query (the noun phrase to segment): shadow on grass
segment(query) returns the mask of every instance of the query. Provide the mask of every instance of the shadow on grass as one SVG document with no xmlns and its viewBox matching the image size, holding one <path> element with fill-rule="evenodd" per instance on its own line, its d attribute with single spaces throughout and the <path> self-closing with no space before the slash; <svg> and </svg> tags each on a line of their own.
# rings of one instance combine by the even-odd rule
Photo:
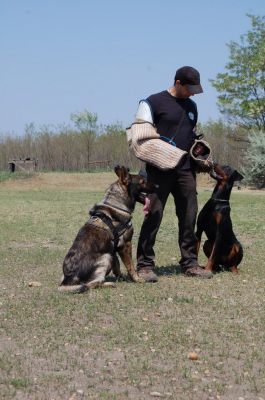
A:
<svg viewBox="0 0 265 400">
<path fill-rule="evenodd" d="M 181 266 L 179 265 L 171 264 L 169 265 L 157 267 L 154 268 L 154 272 L 159 276 L 163 276 L 178 275 L 182 273 L 181 270 Z"/>
<path fill-rule="evenodd" d="M 178 265 L 170 264 L 172 265 L 163 266 L 159 267 L 159 266 L 154 268 L 154 272 L 159 276 L 166 276 L 175 275 L 179 275 L 183 273 L 179 264 Z M 226 272 L 230 272 L 230 269 L 224 266 L 220 265 L 215 269 L 214 274 L 217 274 Z M 203 265 L 202 268 L 204 268 Z"/>
<path fill-rule="evenodd" d="M 156 275 L 161 276 L 165 276 L 178 275 L 182 273 L 181 270 L 181 266 L 172 264 L 170 265 L 162 266 L 158 266 L 153 269 Z M 122 274 L 122 276 L 117 279 L 113 274 L 109 275 L 106 277 L 106 281 L 113 282 L 124 282 L 133 283 L 129 276 L 125 273 L 126 274 Z"/>
</svg>

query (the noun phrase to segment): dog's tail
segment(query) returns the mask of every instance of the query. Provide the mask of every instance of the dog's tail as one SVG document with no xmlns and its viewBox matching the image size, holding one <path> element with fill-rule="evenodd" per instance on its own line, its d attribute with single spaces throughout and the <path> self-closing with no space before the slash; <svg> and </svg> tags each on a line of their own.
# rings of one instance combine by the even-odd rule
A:
<svg viewBox="0 0 265 400">
<path fill-rule="evenodd" d="M 66 284 L 67 280 L 67 279 L 63 276 L 60 284 L 58 288 L 59 292 L 79 293 L 82 293 L 90 289 L 89 288 L 86 284 L 79 283 L 81 284 Z"/>
<path fill-rule="evenodd" d="M 59 292 L 78 293 L 82 293 L 90 289 L 84 284 L 80 284 L 78 285 L 62 285 L 58 287 Z"/>
</svg>

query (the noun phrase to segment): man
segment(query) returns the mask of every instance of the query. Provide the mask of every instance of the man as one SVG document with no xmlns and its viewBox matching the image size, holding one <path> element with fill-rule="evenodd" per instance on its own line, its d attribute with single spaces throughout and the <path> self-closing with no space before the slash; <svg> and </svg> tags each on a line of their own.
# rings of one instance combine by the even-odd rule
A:
<svg viewBox="0 0 265 400">
<path fill-rule="evenodd" d="M 149 213 L 145 217 L 141 230 L 137 250 L 137 269 L 140 276 L 147 282 L 157 282 L 158 278 L 154 272 L 155 260 L 154 246 L 157 234 L 162 220 L 164 208 L 170 192 L 173 196 L 179 229 L 179 244 L 181 255 L 180 263 L 183 273 L 190 276 L 205 278 L 212 278 L 212 273 L 205 270 L 198 265 L 196 247 L 196 237 L 194 231 L 198 208 L 196 186 L 196 176 L 188 153 L 196 136 L 194 132 L 198 116 L 196 104 L 189 97 L 204 92 L 200 83 L 200 75 L 197 70 L 189 66 L 185 66 L 176 70 L 174 85 L 167 90 L 152 95 L 140 102 L 136 115 L 137 121 L 146 121 L 154 124 L 161 139 L 167 142 L 169 147 L 173 145 L 187 152 L 187 154 L 175 168 L 164 171 L 146 162 L 147 179 L 159 186 L 157 192 L 149 196 L 151 205 Z"/>
</svg>

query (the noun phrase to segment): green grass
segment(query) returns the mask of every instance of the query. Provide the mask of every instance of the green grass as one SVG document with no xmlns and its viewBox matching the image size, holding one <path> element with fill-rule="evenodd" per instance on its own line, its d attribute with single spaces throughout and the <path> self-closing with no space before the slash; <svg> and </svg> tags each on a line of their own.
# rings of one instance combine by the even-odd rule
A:
<svg viewBox="0 0 265 400">
<path fill-rule="evenodd" d="M 153 399 L 155 391 L 167 399 L 254 399 L 265 398 L 265 327 L 264 292 L 265 280 L 263 256 L 264 252 L 264 192 L 233 191 L 231 201 L 234 230 L 244 247 L 244 257 L 238 277 L 224 271 L 208 281 L 183 277 L 178 270 L 177 220 L 174 216 L 174 205 L 172 199 L 168 203 L 156 244 L 158 284 L 138 284 L 119 282 L 116 289 L 93 290 L 81 295 L 60 294 L 56 289 L 62 273 L 62 261 L 78 230 L 88 217 L 88 209 L 104 195 L 95 186 L 89 187 L 92 174 L 88 174 L 88 189 L 58 186 L 51 188 L 17 185 L 0 185 L 0 251 L 1 255 L 0 344 L 0 387 L 1 399 L 67 399 Z M 137 206 L 134 216 L 135 231 L 133 241 L 135 252 L 143 215 L 141 207 Z M 200 208 L 210 196 L 211 190 L 199 190 Z M 197 361 L 189 360 L 188 355 L 193 350 L 200 356 Z M 30 281 L 40 281 L 41 287 L 28 287 Z M 200 253 L 200 264 L 205 262 L 204 256 Z M 110 173 L 109 183 L 113 181 L 114 175 Z"/>
<path fill-rule="evenodd" d="M 15 378 L 10 380 L 10 384 L 12 385 L 17 389 L 25 388 L 29 385 L 29 381 L 26 379 Z"/>
<path fill-rule="evenodd" d="M 13 173 L 8 171 L 0 171 L 0 183 L 9 180 L 22 180 L 31 178 L 35 174 L 32 172 L 17 172 Z"/>
</svg>

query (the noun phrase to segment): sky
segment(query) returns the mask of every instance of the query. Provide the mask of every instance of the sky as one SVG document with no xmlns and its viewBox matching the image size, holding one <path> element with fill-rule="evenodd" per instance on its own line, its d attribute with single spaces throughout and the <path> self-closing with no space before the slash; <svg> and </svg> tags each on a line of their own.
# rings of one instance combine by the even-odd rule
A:
<svg viewBox="0 0 265 400">
<path fill-rule="evenodd" d="M 193 97 L 198 107 L 200 123 L 220 119 L 220 115 L 217 104 L 217 93 L 208 80 L 216 78 L 217 74 L 225 71 L 225 66 L 229 60 L 229 50 L 227 44 L 233 41 L 240 42 L 240 36 L 251 29 L 251 23 L 246 14 L 265 15 L 265 0 L 132 0 L 0 0 L 0 49 L 1 53 L 0 74 L 0 135 L 23 135 L 26 125 L 34 123 L 37 128 L 45 125 L 56 126 L 71 124 L 70 114 L 87 110 L 98 115 L 98 124 L 107 125 L 119 123 L 125 127 L 132 124 L 139 100 L 168 88 L 172 85 L 176 69 L 185 65 L 191 65 L 199 70 L 204 93 Z"/>
</svg>

